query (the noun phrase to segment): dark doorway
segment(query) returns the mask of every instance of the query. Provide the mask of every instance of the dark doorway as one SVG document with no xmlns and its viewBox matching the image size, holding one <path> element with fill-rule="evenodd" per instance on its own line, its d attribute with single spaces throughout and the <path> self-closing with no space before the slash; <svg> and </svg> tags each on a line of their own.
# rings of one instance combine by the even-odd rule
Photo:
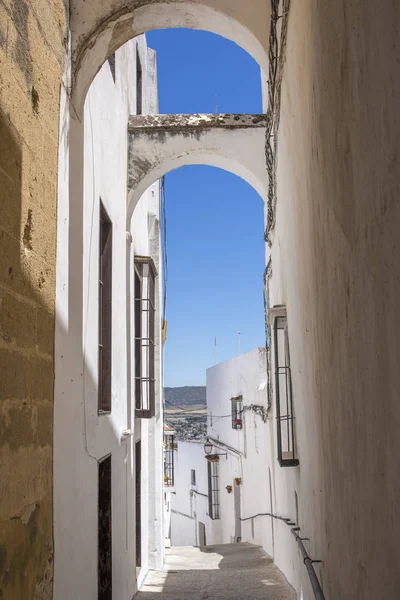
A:
<svg viewBox="0 0 400 600">
<path fill-rule="evenodd" d="M 98 600 L 112 600 L 112 512 L 111 497 L 112 493 L 111 472 L 111 455 L 99 462 L 98 475 Z"/>
<path fill-rule="evenodd" d="M 135 476 L 136 498 L 136 567 L 141 567 L 141 441 L 139 440 L 135 445 Z"/>
</svg>

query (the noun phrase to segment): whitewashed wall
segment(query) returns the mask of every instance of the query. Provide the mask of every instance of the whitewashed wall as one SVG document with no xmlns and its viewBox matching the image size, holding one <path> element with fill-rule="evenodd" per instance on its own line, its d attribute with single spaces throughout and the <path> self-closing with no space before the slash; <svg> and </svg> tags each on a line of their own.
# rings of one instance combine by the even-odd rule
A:
<svg viewBox="0 0 400 600">
<path fill-rule="evenodd" d="M 198 545 L 198 521 L 205 522 L 207 544 L 229 543 L 240 540 L 261 545 L 272 554 L 272 526 L 270 518 L 259 517 L 251 521 L 239 522 L 239 517 L 246 518 L 271 509 L 271 495 L 269 485 L 269 469 L 271 465 L 271 432 L 270 419 L 265 423 L 254 411 L 246 409 L 243 415 L 243 430 L 232 429 L 231 410 L 231 398 L 243 395 L 243 407 L 257 405 L 268 411 L 266 351 L 260 347 L 207 370 L 208 437 L 215 440 L 213 453 L 226 454 L 219 459 L 219 480 L 220 520 L 211 520 L 208 513 L 208 499 L 203 495 L 194 494 L 190 482 L 190 469 L 196 469 L 197 491 L 208 495 L 207 465 L 203 444 L 195 442 L 180 442 L 175 462 L 175 492 L 172 496 L 171 533 L 171 545 Z M 235 509 L 235 493 L 240 496 L 240 505 Z M 243 480 L 240 486 L 236 486 L 234 477 L 239 477 Z M 229 495 L 225 487 L 232 484 L 233 490 Z"/>
<path fill-rule="evenodd" d="M 178 442 L 178 450 L 174 453 L 175 465 L 175 480 L 173 493 L 169 494 L 171 505 L 171 546 L 196 546 L 200 545 L 198 523 L 203 522 L 206 528 L 206 540 L 208 545 L 214 538 L 215 532 L 219 527 L 219 523 L 210 519 L 208 515 L 208 491 L 207 468 L 204 450 L 202 442 Z M 191 469 L 196 470 L 196 486 L 191 485 Z"/>
<path fill-rule="evenodd" d="M 226 361 L 207 370 L 208 437 L 221 443 L 214 446 L 213 452 L 227 452 L 227 459 L 220 458 L 221 537 L 218 541 L 225 544 L 235 540 L 238 514 L 235 518 L 234 498 L 235 486 L 234 477 L 241 477 L 240 494 L 240 517 L 245 518 L 270 510 L 270 496 L 268 472 L 271 457 L 270 440 L 270 420 L 264 423 L 261 417 L 247 407 L 254 405 L 259 406 L 266 412 L 268 407 L 266 351 L 260 347 Z M 269 518 L 261 517 L 241 523 L 241 540 L 263 545 L 267 551 L 271 554 L 271 522 Z M 231 398 L 243 396 L 243 430 L 232 429 L 231 413 Z M 233 486 L 233 492 L 229 495 L 225 488 L 228 484 Z"/>
<path fill-rule="evenodd" d="M 97 599 L 97 528 L 98 460 L 112 453 L 112 549 L 113 597 L 123 600 L 131 599 L 137 588 L 135 569 L 135 532 L 134 441 L 142 438 L 142 567 L 140 580 L 148 568 L 161 568 L 163 562 L 162 499 L 162 435 L 160 327 L 157 332 L 157 374 L 156 415 L 152 420 L 135 421 L 133 417 L 132 374 L 135 366 L 127 360 L 132 355 L 126 328 L 133 323 L 132 314 L 133 306 L 130 276 L 132 272 L 134 253 L 152 256 L 159 269 L 157 309 L 161 298 L 161 269 L 159 237 L 159 186 L 157 181 L 142 197 L 131 221 L 127 223 L 127 126 L 129 115 L 136 111 L 136 45 L 140 54 L 143 73 L 143 111 L 157 111 L 157 85 L 155 53 L 147 48 L 145 37 L 141 36 L 116 52 L 116 82 L 112 77 L 109 64 L 105 63 L 93 82 L 86 99 L 83 122 L 72 118 L 69 141 L 71 157 L 69 192 L 60 189 L 59 228 L 57 264 L 58 281 L 56 307 L 57 311 L 54 437 L 54 515 L 55 561 L 54 599 Z M 97 416 L 98 329 L 98 277 L 99 209 L 100 197 L 113 224 L 112 371 L 112 413 L 106 416 Z M 121 432 L 132 428 L 134 436 L 121 441 Z M 159 325 L 161 314 L 159 309 L 155 315 Z"/>
</svg>

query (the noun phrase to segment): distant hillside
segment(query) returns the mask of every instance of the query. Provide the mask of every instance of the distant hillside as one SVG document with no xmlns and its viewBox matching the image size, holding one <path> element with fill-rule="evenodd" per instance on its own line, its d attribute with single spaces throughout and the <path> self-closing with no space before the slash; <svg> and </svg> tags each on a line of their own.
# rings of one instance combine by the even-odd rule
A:
<svg viewBox="0 0 400 600">
<path fill-rule="evenodd" d="M 164 388 L 166 401 L 169 405 L 180 406 L 186 406 L 206 404 L 206 386 L 186 386 L 184 387 L 168 387 Z"/>
</svg>

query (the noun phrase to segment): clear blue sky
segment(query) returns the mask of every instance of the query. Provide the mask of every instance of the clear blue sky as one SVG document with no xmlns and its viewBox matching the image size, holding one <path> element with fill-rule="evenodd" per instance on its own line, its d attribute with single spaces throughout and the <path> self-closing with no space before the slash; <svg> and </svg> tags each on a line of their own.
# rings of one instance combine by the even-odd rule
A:
<svg viewBox="0 0 400 600">
<path fill-rule="evenodd" d="M 168 335 L 165 351 L 164 382 L 166 386 L 205 385 L 206 369 L 214 364 L 214 338 L 217 337 L 217 362 L 223 361 L 238 354 L 237 332 L 241 331 L 241 352 L 265 345 L 263 295 L 264 250 L 263 233 L 263 202 L 256 192 L 245 182 L 235 175 L 222 170 L 202 165 L 196 165 L 175 170 L 165 177 L 168 261 L 169 265 L 167 307 Z M 147 33 L 148 45 L 157 51 L 160 113 L 214 113 L 218 104 L 218 113 L 261 113 L 261 89 L 259 68 L 250 56 L 233 43 L 207 32 L 171 29 Z"/>
</svg>

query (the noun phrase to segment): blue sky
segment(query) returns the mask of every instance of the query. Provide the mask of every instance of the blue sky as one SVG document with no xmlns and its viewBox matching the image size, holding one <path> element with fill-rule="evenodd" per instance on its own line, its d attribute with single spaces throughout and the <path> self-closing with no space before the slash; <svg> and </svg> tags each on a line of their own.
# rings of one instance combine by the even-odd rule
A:
<svg viewBox="0 0 400 600">
<path fill-rule="evenodd" d="M 165 351 L 164 382 L 166 386 L 205 385 L 206 369 L 214 364 L 214 338 L 217 337 L 217 363 L 236 355 L 238 350 L 238 332 L 241 331 L 241 353 L 265 344 L 263 297 L 264 248 L 263 235 L 263 202 L 256 192 L 245 182 L 236 176 L 223 170 L 201 165 L 194 165 L 171 172 L 165 178 L 165 193 L 167 222 L 168 272 L 167 305 L 168 335 Z M 233 43 L 207 32 L 171 29 L 147 33 L 148 44 L 157 51 L 160 113 L 215 113 L 217 104 L 219 113 L 261 113 L 261 89 L 259 69 L 253 59 Z"/>
</svg>

